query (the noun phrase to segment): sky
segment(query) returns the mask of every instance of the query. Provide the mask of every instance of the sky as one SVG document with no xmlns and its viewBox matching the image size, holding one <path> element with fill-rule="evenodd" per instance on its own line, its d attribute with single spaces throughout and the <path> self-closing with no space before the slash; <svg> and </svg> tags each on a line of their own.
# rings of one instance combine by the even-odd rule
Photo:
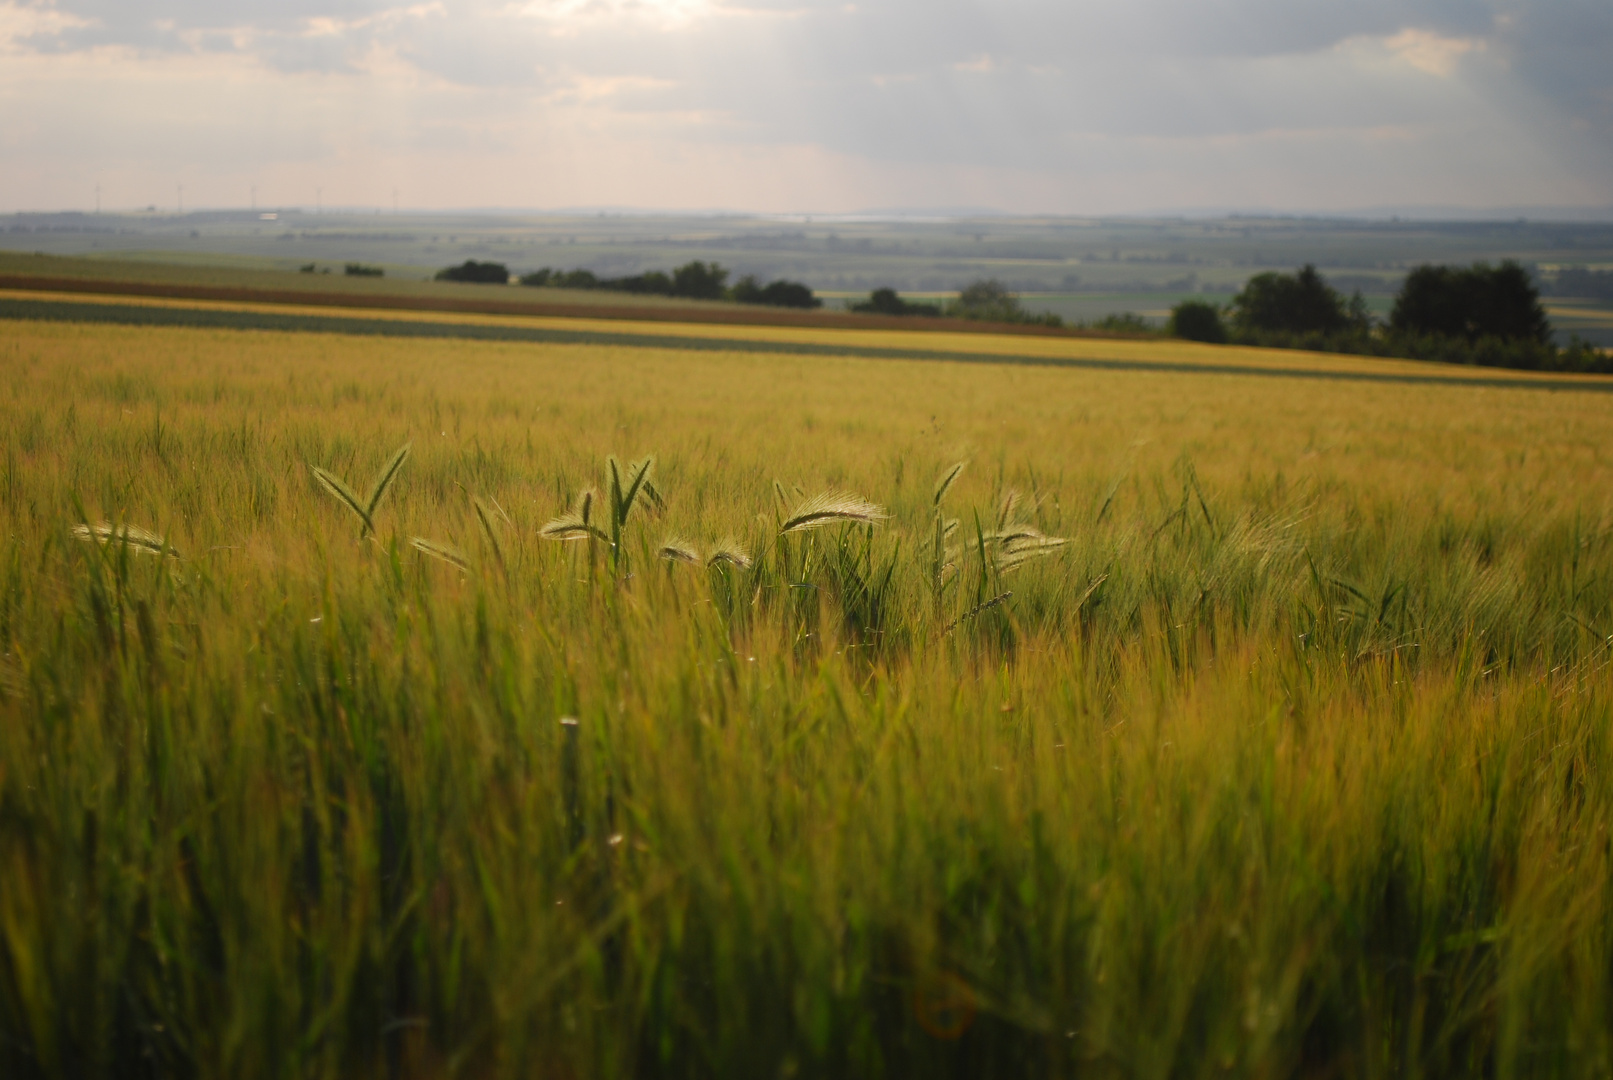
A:
<svg viewBox="0 0 1613 1080">
<path fill-rule="evenodd" d="M 154 207 L 565 208 L 831 213 L 978 209 L 1005 213 L 1128 214 L 1236 211 L 1318 213 L 1427 208 L 1510 213 L 1517 208 L 1613 208 L 1613 5 L 1609 0 L 859 0 L 144 0 L 0 0 L 0 211 Z"/>
</svg>

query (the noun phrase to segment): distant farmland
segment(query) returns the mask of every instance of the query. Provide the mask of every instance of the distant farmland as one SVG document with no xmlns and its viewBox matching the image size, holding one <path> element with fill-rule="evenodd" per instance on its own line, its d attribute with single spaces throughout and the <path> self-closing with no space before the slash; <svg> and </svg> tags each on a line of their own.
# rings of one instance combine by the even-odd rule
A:
<svg viewBox="0 0 1613 1080">
<path fill-rule="evenodd" d="M 1068 321 L 1093 320 L 1115 311 L 1160 312 L 1186 296 L 1224 302 L 1253 274 L 1314 263 L 1345 293 L 1359 289 L 1381 314 L 1408 268 L 1419 264 L 1518 259 L 1550 280 L 1561 266 L 1613 267 L 1613 224 L 1503 221 L 1442 222 L 1296 218 L 1146 219 L 1041 218 L 833 219 L 583 214 L 437 214 L 309 213 L 287 208 L 272 223 L 241 210 L 174 214 L 22 214 L 0 217 L 0 243 L 16 253 L 0 253 L 0 273 L 37 251 L 107 263 L 144 260 L 150 273 L 214 275 L 281 279 L 309 263 L 333 274 L 296 275 L 307 286 L 338 290 L 403 286 L 424 294 L 436 269 L 470 258 L 503 262 L 518 272 L 544 267 L 586 268 L 611 277 L 665 269 L 696 259 L 717 261 L 738 275 L 796 279 L 843 302 L 881 286 L 934 295 L 947 294 L 978 278 L 995 277 Z M 342 266 L 354 260 L 386 269 L 383 282 L 342 281 Z M 1571 326 L 1601 345 L 1613 345 L 1613 329 L 1576 320 Z M 1604 321 L 1613 317 L 1605 300 L 1592 305 Z"/>
</svg>

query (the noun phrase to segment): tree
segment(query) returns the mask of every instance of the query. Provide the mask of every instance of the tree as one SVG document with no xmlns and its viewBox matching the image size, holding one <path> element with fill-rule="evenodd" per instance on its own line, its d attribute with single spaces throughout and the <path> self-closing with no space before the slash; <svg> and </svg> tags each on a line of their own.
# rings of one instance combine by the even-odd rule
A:
<svg viewBox="0 0 1613 1080">
<path fill-rule="evenodd" d="M 1005 285 L 996 279 L 980 279 L 966 286 L 948 307 L 948 313 L 962 318 L 1001 322 L 1019 322 L 1025 320 L 1025 313 L 1016 294 L 1009 291 Z"/>
<path fill-rule="evenodd" d="M 1221 344 L 1228 340 L 1227 330 L 1222 320 L 1220 309 L 1215 305 L 1204 301 L 1186 300 L 1172 308 L 1167 330 L 1173 336 L 1187 340 Z"/>
<path fill-rule="evenodd" d="M 674 283 L 667 273 L 659 271 L 650 271 L 627 277 L 599 281 L 597 288 L 643 295 L 656 295 L 669 296 L 674 294 Z"/>
<path fill-rule="evenodd" d="M 722 299 L 728 271 L 715 262 L 707 263 L 695 260 L 675 269 L 672 273 L 672 295 L 697 299 Z"/>
<path fill-rule="evenodd" d="M 891 315 L 906 315 L 907 305 L 893 288 L 883 287 L 871 291 L 867 302 L 855 305 L 851 310 L 868 313 Z"/>
<path fill-rule="evenodd" d="M 738 281 L 730 292 L 731 299 L 740 303 L 807 309 L 821 307 L 822 301 L 815 297 L 811 289 L 804 284 L 778 279 L 763 287 L 754 275 L 747 275 Z"/>
<path fill-rule="evenodd" d="M 1234 300 L 1234 321 L 1242 330 L 1290 333 L 1333 333 L 1368 329 L 1365 301 L 1358 294 L 1349 301 L 1329 285 L 1310 263 L 1294 274 L 1268 272 L 1251 277 Z"/>
<path fill-rule="evenodd" d="M 760 296 L 763 288 L 755 275 L 747 274 L 740 278 L 729 291 L 729 299 L 739 303 L 761 303 Z"/>
<path fill-rule="evenodd" d="M 558 271 L 549 278 L 548 284 L 553 287 L 573 289 L 593 289 L 598 287 L 599 282 L 595 274 L 591 271 L 579 268 L 568 272 L 562 272 Z"/>
<path fill-rule="evenodd" d="M 1543 344 L 1550 343 L 1552 331 L 1535 286 L 1527 271 L 1515 261 L 1507 260 L 1494 267 L 1480 261 L 1467 268 L 1423 264 L 1410 272 L 1402 285 L 1390 317 L 1390 330 L 1395 333 L 1430 334 L 1473 341 L 1487 337 L 1528 340 Z"/>
<path fill-rule="evenodd" d="M 940 305 L 910 302 L 905 300 L 892 288 L 883 287 L 874 290 L 870 293 L 868 301 L 851 306 L 853 312 L 903 316 L 916 315 L 937 317 L 941 315 Z"/>
<path fill-rule="evenodd" d="M 436 274 L 436 280 L 457 282 L 507 284 L 510 277 L 509 269 L 502 263 L 468 260 L 460 265 L 443 269 Z"/>
</svg>

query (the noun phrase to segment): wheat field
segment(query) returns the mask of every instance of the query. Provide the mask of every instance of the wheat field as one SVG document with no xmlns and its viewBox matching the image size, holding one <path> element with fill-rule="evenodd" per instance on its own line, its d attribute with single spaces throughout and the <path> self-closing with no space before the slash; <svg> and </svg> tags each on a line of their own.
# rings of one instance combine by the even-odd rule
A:
<svg viewBox="0 0 1613 1080">
<path fill-rule="evenodd" d="M 1437 382 L 1421 385 L 580 345 L 369 339 L 327 335 L 7 322 L 0 343 L 0 1068 L 6 1077 L 1052 1077 L 1604 1075 L 1613 1067 L 1613 745 L 1613 450 L 1606 394 Z"/>
</svg>

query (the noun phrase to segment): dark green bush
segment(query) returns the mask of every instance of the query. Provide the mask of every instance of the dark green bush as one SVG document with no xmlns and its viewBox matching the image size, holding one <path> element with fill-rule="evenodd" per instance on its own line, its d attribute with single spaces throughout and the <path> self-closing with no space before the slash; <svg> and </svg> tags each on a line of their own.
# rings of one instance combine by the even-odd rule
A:
<svg viewBox="0 0 1613 1080">
<path fill-rule="evenodd" d="M 1228 342 L 1228 334 L 1218 306 L 1204 301 L 1188 300 L 1177 304 L 1172 310 L 1166 331 L 1173 336 L 1188 340 L 1220 344 Z"/>
<path fill-rule="evenodd" d="M 1489 337 L 1475 339 L 1441 334 L 1420 334 L 1387 330 L 1378 332 L 1352 331 L 1331 334 L 1236 331 L 1229 336 L 1234 343 L 1267 347 L 1421 360 L 1463 365 L 1563 373 L 1613 374 L 1613 355 L 1576 338 L 1565 348 L 1528 339 Z"/>
<path fill-rule="evenodd" d="M 649 271 L 636 275 L 599 281 L 597 287 L 601 289 L 644 295 L 674 296 L 673 279 L 667 274 L 660 271 Z"/>
<path fill-rule="evenodd" d="M 815 297 L 811 289 L 803 284 L 782 279 L 774 281 L 763 287 L 754 275 L 746 275 L 737 282 L 730 292 L 730 298 L 735 302 L 792 308 L 811 309 L 822 307 L 822 301 Z"/>
<path fill-rule="evenodd" d="M 523 286 L 577 289 L 592 289 L 608 287 L 608 283 L 600 281 L 593 272 L 583 269 L 564 271 L 545 267 L 521 276 L 518 280 Z"/>
<path fill-rule="evenodd" d="M 1142 315 L 1131 312 L 1110 313 L 1086 325 L 1086 328 L 1101 331 L 1127 333 L 1154 333 L 1154 329 Z"/>
<path fill-rule="evenodd" d="M 904 300 L 893 288 L 884 287 L 873 290 L 870 294 L 868 301 L 853 305 L 851 311 L 862 313 L 907 316 L 912 315 L 938 317 L 942 314 L 940 305 L 911 302 Z"/>
</svg>

